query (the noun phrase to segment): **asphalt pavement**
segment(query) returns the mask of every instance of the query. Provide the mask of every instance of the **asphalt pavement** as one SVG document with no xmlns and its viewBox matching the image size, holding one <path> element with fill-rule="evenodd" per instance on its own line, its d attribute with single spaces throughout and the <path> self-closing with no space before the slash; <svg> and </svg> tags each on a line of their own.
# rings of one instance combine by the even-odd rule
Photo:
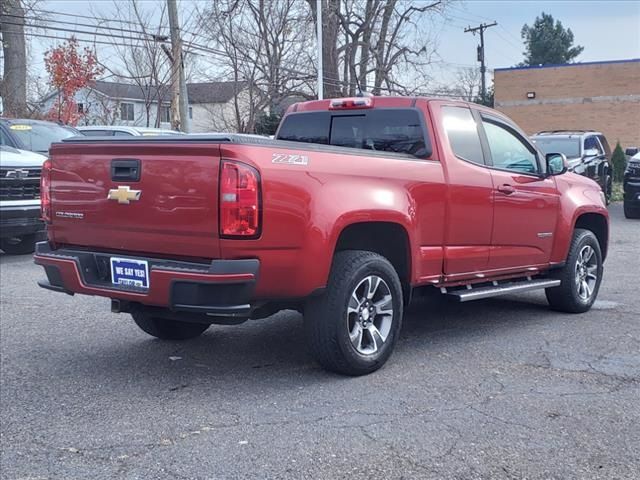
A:
<svg viewBox="0 0 640 480">
<path fill-rule="evenodd" d="M 28 256 L 0 256 L 0 411 L 1 479 L 243 479 L 247 478 L 349 479 L 640 479 L 640 221 L 625 220 L 619 203 L 611 206 L 612 224 L 611 246 L 598 302 L 590 312 L 578 316 L 551 312 L 542 292 L 460 304 L 436 300 L 420 301 L 408 314 L 394 355 L 383 369 L 366 377 L 348 378 L 324 372 L 313 361 L 305 348 L 300 315 L 289 311 L 238 326 L 213 326 L 200 338 L 179 344 L 152 339 L 137 328 L 128 315 L 110 313 L 107 299 L 53 293 L 36 287 L 43 273 Z"/>
</svg>

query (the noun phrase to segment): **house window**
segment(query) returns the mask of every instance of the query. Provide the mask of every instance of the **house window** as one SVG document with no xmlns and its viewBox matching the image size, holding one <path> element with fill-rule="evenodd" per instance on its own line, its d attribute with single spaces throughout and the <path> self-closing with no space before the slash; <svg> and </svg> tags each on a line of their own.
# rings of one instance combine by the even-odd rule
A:
<svg viewBox="0 0 640 480">
<path fill-rule="evenodd" d="M 132 121 L 134 120 L 134 104 L 130 103 L 121 103 L 120 106 L 120 114 L 121 120 Z"/>
<path fill-rule="evenodd" d="M 189 119 L 193 119 L 193 107 L 189 107 L 188 112 Z"/>
<path fill-rule="evenodd" d="M 77 110 L 80 114 L 84 113 L 84 104 L 82 103 L 78 103 L 77 106 Z"/>
<path fill-rule="evenodd" d="M 160 119 L 161 123 L 170 123 L 171 121 L 171 107 L 169 106 L 162 106 L 161 109 L 160 115 Z"/>
</svg>

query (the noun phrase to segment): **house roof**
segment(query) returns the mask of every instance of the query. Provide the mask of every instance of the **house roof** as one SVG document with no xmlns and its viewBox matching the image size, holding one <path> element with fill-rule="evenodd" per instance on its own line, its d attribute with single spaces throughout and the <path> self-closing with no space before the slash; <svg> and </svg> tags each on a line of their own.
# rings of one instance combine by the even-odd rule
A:
<svg viewBox="0 0 640 480">
<path fill-rule="evenodd" d="M 187 90 L 190 104 L 207 103 L 225 103 L 232 99 L 234 95 L 245 87 L 245 82 L 222 81 L 217 82 L 195 83 L 187 83 Z"/>
<path fill-rule="evenodd" d="M 146 87 L 142 88 L 138 85 L 127 83 L 97 80 L 92 89 L 112 99 L 123 99 L 144 101 L 147 97 L 153 101 L 170 102 L 171 96 L 169 85 L 161 86 L 159 89 L 155 87 Z M 194 83 L 187 83 L 187 89 L 190 104 L 216 103 L 225 103 L 232 99 L 235 92 L 244 88 L 245 82 L 223 81 L 216 82 Z M 45 101 L 56 93 L 54 91 L 41 100 Z"/>
<path fill-rule="evenodd" d="M 244 82 L 222 81 L 217 82 L 195 83 L 187 83 L 187 90 L 190 104 L 213 103 L 225 103 L 232 99 L 235 93 L 244 87 Z M 122 98 L 143 100 L 146 98 L 160 98 L 164 101 L 170 101 L 170 86 L 161 86 L 158 91 L 159 95 L 154 90 L 150 96 L 137 85 L 123 83 L 100 81 L 96 81 L 94 89 L 112 98 Z M 156 87 L 148 87 L 149 90 Z"/>
</svg>

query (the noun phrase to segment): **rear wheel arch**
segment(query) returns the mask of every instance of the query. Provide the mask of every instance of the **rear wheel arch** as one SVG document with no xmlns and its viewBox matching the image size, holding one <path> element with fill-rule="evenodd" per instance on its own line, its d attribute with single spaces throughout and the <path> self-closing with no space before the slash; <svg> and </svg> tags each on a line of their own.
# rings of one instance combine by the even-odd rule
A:
<svg viewBox="0 0 640 480">
<path fill-rule="evenodd" d="M 602 255 L 603 260 L 606 259 L 608 247 L 609 231 L 608 221 L 604 215 L 597 213 L 583 213 L 577 217 L 574 226 L 574 231 L 577 229 L 584 229 L 593 232 L 598 241 Z"/>
<path fill-rule="evenodd" d="M 405 295 L 405 300 L 409 298 L 412 268 L 411 247 L 409 234 L 404 226 L 396 222 L 378 221 L 371 222 L 359 222 L 350 224 L 344 227 L 338 236 L 334 250 L 334 257 L 337 252 L 349 250 L 371 251 L 384 257 L 392 264 L 400 279 Z"/>
</svg>

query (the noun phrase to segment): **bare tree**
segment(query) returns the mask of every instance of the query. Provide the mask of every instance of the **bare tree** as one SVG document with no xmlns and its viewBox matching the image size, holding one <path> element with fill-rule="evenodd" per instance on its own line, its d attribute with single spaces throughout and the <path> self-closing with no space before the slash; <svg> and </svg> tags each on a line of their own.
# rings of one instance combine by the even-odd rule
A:
<svg viewBox="0 0 640 480">
<path fill-rule="evenodd" d="M 170 58 L 163 48 L 167 39 L 166 28 L 162 26 L 167 24 L 166 2 L 150 4 L 136 0 L 130 0 L 124 4 L 114 0 L 109 16 L 99 13 L 95 14 L 97 24 L 105 23 L 105 18 L 112 18 L 114 22 L 128 24 L 130 29 L 138 30 L 139 33 L 132 33 L 121 38 L 113 38 L 111 47 L 117 61 L 101 62 L 102 66 L 116 79 L 136 85 L 140 90 L 145 110 L 145 123 L 147 127 L 151 126 L 152 117 L 156 117 L 153 126 L 159 127 L 163 105 L 169 92 L 168 87 L 171 79 Z M 157 18 L 152 21 L 152 9 Z M 155 107 L 155 116 L 151 113 Z M 107 27 L 110 21 L 106 21 Z"/>
<path fill-rule="evenodd" d="M 25 22 L 24 18 L 25 10 L 21 0 L 1 0 L 0 5 L 0 30 L 2 34 L 3 58 L 4 62 L 3 77 L 0 86 L 0 94 L 3 100 L 4 113 L 20 117 L 27 115 L 26 90 L 27 78 L 26 47 L 24 31 L 25 27 Z"/>
<path fill-rule="evenodd" d="M 462 68 L 457 71 L 456 76 L 456 83 L 454 87 L 454 90 L 460 98 L 470 102 L 476 101 L 478 98 L 480 86 L 480 71 L 478 68 L 471 67 L 467 68 Z"/>
<path fill-rule="evenodd" d="M 434 34 L 429 31 L 430 19 L 443 13 L 449 0 L 442 0 L 425 3 L 400 0 L 322 0 L 323 18 L 324 96 L 353 95 L 359 89 L 363 91 L 369 89 L 375 94 L 385 92 L 410 93 L 425 85 L 420 80 L 427 76 L 426 71 L 435 50 Z M 316 20 L 316 0 L 306 0 Z"/>
<path fill-rule="evenodd" d="M 311 18 L 304 4 L 297 0 L 218 0 L 201 13 L 203 30 L 214 48 L 220 51 L 214 61 L 221 71 L 220 78 L 234 80 L 235 89 L 233 101 L 234 123 L 230 128 L 243 132 L 253 132 L 259 116 L 264 113 L 272 113 L 278 110 L 283 100 L 293 95 L 309 95 L 309 82 L 313 77 L 308 67 L 311 60 L 308 50 L 310 35 Z"/>
</svg>

